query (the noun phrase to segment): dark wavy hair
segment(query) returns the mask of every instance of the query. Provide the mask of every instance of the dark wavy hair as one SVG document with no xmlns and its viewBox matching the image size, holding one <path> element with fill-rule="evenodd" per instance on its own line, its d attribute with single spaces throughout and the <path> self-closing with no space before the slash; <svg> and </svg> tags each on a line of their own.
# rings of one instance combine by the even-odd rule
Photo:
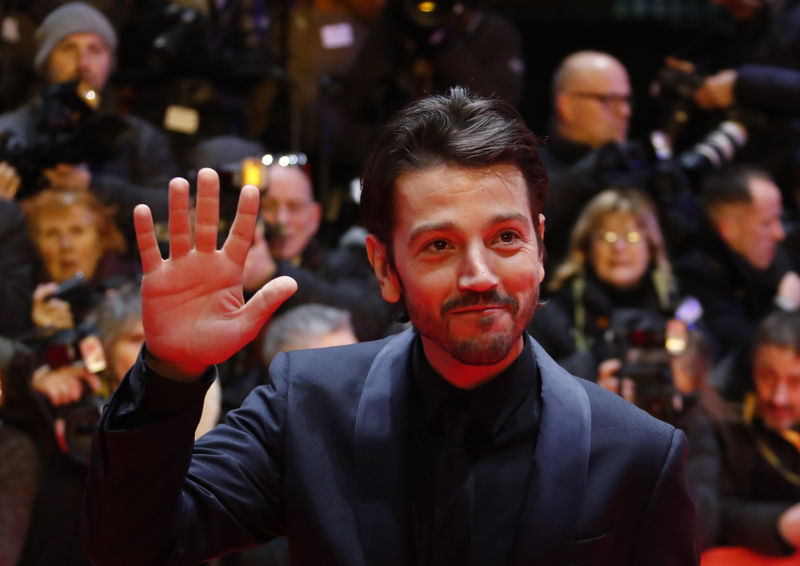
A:
<svg viewBox="0 0 800 566">
<path fill-rule="evenodd" d="M 518 168 L 526 182 L 533 221 L 538 228 L 538 216 L 542 209 L 548 190 L 547 174 L 537 150 L 538 141 L 516 109 L 506 101 L 476 96 L 463 87 L 453 87 L 447 94 L 429 96 L 413 103 L 395 115 L 381 131 L 366 162 L 362 178 L 360 209 L 362 220 L 367 229 L 386 245 L 390 261 L 394 259 L 391 243 L 396 220 L 394 203 L 395 183 L 398 177 L 405 172 L 422 170 L 441 165 L 449 165 L 470 168 L 483 168 L 503 164 L 513 165 Z"/>
<path fill-rule="evenodd" d="M 786 311 L 776 309 L 767 316 L 761 321 L 754 334 L 753 341 L 753 350 L 763 345 L 772 345 L 784 348 L 789 348 L 800 354 L 800 311 Z"/>
</svg>

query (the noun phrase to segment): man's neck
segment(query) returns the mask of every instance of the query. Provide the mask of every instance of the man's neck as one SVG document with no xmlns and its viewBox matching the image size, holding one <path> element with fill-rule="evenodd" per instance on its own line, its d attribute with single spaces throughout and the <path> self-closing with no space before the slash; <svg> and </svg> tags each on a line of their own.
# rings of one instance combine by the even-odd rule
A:
<svg viewBox="0 0 800 566">
<path fill-rule="evenodd" d="M 524 340 L 521 336 L 506 357 L 496 364 L 486 365 L 476 365 L 463 363 L 454 358 L 437 344 L 422 335 L 423 350 L 428 361 L 435 371 L 444 379 L 456 387 L 463 389 L 473 389 L 489 381 L 510 366 L 519 356 L 524 348 Z"/>
</svg>

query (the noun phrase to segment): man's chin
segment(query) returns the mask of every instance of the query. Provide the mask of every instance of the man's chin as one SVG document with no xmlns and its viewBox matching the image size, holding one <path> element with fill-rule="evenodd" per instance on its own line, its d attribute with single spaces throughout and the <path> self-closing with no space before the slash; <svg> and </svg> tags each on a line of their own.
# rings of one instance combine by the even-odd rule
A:
<svg viewBox="0 0 800 566">
<path fill-rule="evenodd" d="M 520 338 L 520 336 L 514 337 L 506 335 L 494 334 L 489 339 L 483 338 L 484 339 L 463 340 L 452 345 L 447 349 L 449 354 L 458 361 L 468 365 L 489 366 L 499 364 L 507 358 Z"/>
<path fill-rule="evenodd" d="M 782 416 L 766 414 L 762 418 L 768 428 L 778 433 L 781 433 L 794 427 L 797 423 L 791 418 Z"/>
</svg>

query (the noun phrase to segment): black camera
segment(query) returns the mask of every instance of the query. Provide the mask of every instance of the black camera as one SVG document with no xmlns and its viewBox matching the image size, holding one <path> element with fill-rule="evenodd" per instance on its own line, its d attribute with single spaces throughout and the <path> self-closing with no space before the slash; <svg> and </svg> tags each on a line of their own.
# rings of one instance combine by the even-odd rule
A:
<svg viewBox="0 0 800 566">
<path fill-rule="evenodd" d="M 86 464 L 89 458 L 92 437 L 97 426 L 102 408 L 110 394 L 110 387 L 103 378 L 104 388 L 96 393 L 85 388 L 83 396 L 79 401 L 55 408 L 41 395 L 34 394 L 30 384 L 34 372 L 46 364 L 53 369 L 81 361 L 88 371 L 100 375 L 108 368 L 96 325 L 84 323 L 75 328 L 60 331 L 51 336 L 32 339 L 25 343 L 0 337 L 0 416 L 9 421 L 29 426 L 34 422 L 44 423 L 47 430 L 56 432 L 56 443 L 65 455 L 77 463 Z"/>
<path fill-rule="evenodd" d="M 41 172 L 60 163 L 71 164 L 103 162 L 114 158 L 119 152 L 121 142 L 128 129 L 127 124 L 121 117 L 99 111 L 99 94 L 78 80 L 45 86 L 39 97 L 34 135 L 27 140 L 9 131 L 0 133 L 0 161 L 5 161 L 15 167 L 22 181 L 18 198 L 26 198 L 43 187 Z"/>
<path fill-rule="evenodd" d="M 650 134 L 650 141 L 657 158 L 661 160 L 673 160 L 684 171 L 693 177 L 699 176 L 732 162 L 744 149 L 751 137 L 758 135 L 767 127 L 767 118 L 759 112 L 738 108 L 733 108 L 720 112 L 702 112 L 700 117 L 694 99 L 695 92 L 705 83 L 706 75 L 668 67 L 658 70 L 656 80 L 651 84 L 650 92 L 654 99 L 661 103 L 662 114 L 659 127 Z"/>
<path fill-rule="evenodd" d="M 60 283 L 54 292 L 49 298 L 55 298 L 60 299 L 69 303 L 72 314 L 75 321 L 83 320 L 90 310 L 102 301 L 103 295 L 102 291 L 91 285 L 82 272 L 78 271 L 74 276 L 67 280 Z"/>
<path fill-rule="evenodd" d="M 634 381 L 636 388 L 636 404 L 655 417 L 668 421 L 676 416 L 679 411 L 675 403 L 678 393 L 674 386 L 670 361 L 673 356 L 679 354 L 685 349 L 688 337 L 685 323 L 675 319 L 669 319 L 663 315 L 654 311 L 645 309 L 618 309 L 612 315 L 605 336 L 612 357 L 620 359 L 623 363 L 618 375 Z"/>
<path fill-rule="evenodd" d="M 58 440 L 60 448 L 72 459 L 79 463 L 87 463 L 89 458 L 92 438 L 98 422 L 102 408 L 111 391 L 103 391 L 96 393 L 84 386 L 84 393 L 80 401 L 52 409 L 52 421 L 63 421 L 63 429 Z M 107 368 L 105 353 L 96 326 L 90 323 L 83 323 L 73 329 L 59 331 L 48 342 L 46 352 L 47 361 L 52 369 L 81 361 L 87 370 L 98 375 L 103 373 Z"/>
</svg>

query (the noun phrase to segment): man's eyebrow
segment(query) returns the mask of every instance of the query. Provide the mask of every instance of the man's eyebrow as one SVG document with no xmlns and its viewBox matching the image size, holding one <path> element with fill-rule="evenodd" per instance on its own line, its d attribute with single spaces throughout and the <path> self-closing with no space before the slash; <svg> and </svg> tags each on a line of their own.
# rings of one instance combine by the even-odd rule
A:
<svg viewBox="0 0 800 566">
<path fill-rule="evenodd" d="M 518 212 L 502 214 L 495 216 L 492 220 L 491 224 L 500 224 L 506 222 L 512 221 L 516 221 L 528 224 L 529 218 L 530 217 Z"/>
<path fill-rule="evenodd" d="M 456 226 L 454 222 L 448 221 L 438 222 L 424 223 L 412 229 L 409 235 L 409 241 L 412 241 L 423 234 L 431 232 L 435 232 L 453 230 Z"/>
<path fill-rule="evenodd" d="M 449 221 L 439 222 L 424 223 L 414 228 L 409 235 L 409 242 L 426 233 L 453 230 L 457 228 L 456 223 Z M 517 212 L 508 212 L 510 213 L 499 214 L 493 217 L 486 225 L 491 226 L 508 222 L 520 222 L 526 224 L 529 222 L 529 217 L 524 214 Z"/>
</svg>

